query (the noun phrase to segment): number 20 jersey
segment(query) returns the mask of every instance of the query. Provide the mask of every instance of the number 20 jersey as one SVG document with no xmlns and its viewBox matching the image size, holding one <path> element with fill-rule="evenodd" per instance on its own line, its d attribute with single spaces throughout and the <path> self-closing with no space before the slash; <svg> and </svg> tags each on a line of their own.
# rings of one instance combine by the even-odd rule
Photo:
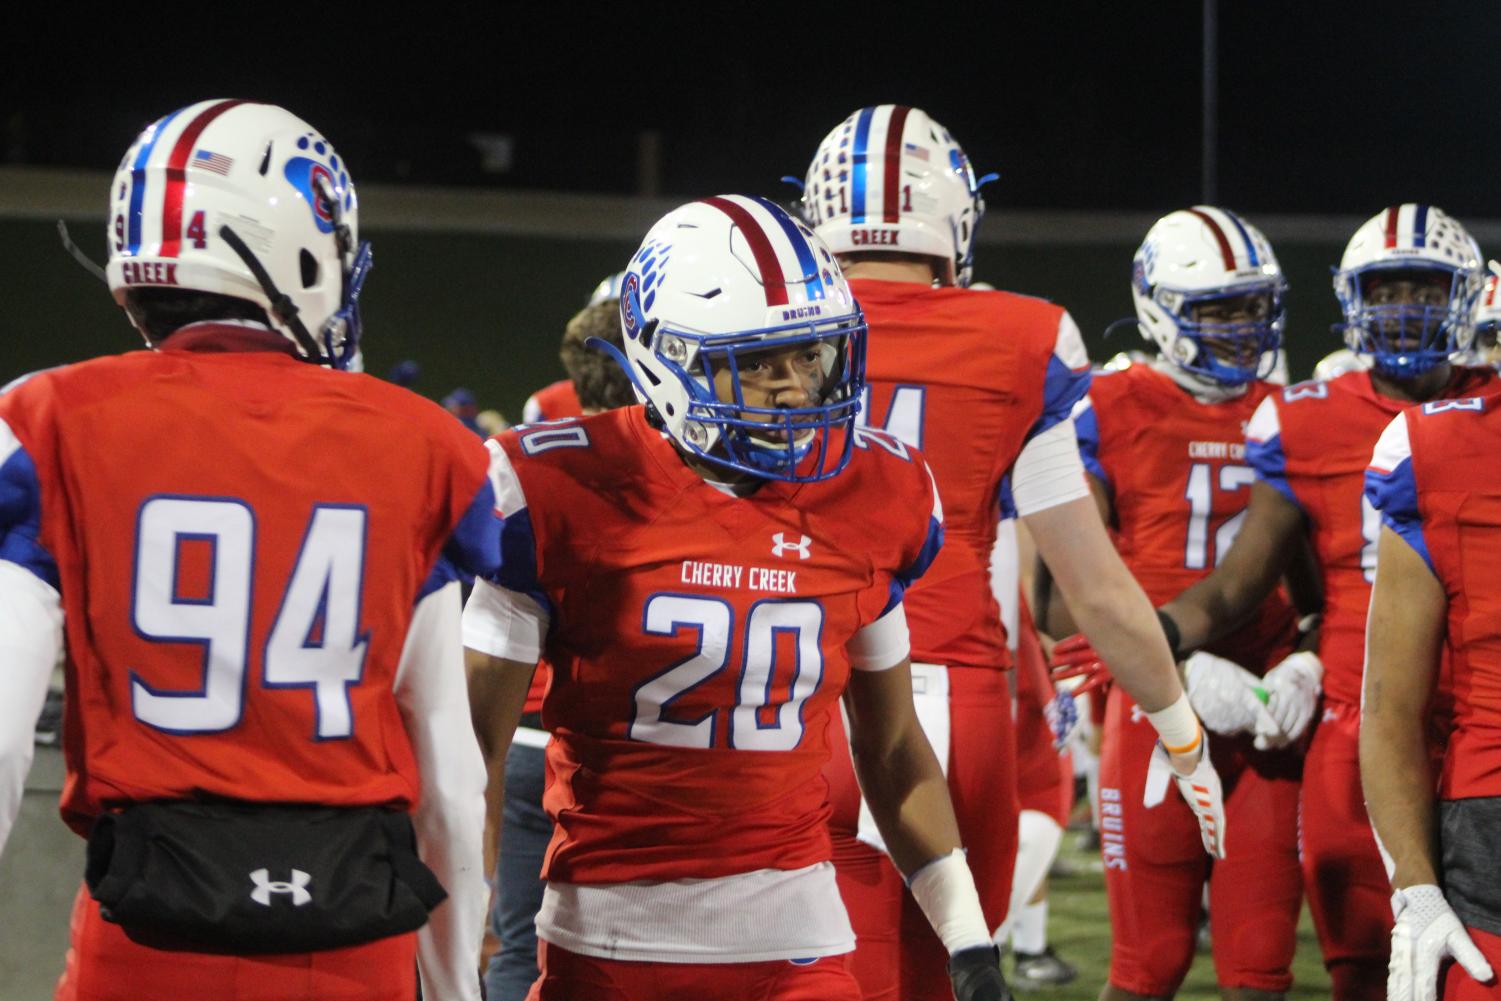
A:
<svg viewBox="0 0 1501 1001">
<path fill-rule="evenodd" d="M 585 883 L 714 878 L 765 869 L 797 869 L 829 860 L 827 786 L 820 772 L 830 753 L 828 724 L 851 671 L 846 644 L 895 605 L 942 544 L 942 514 L 928 470 L 918 454 L 884 433 L 860 431 L 848 468 L 823 483 L 768 482 L 747 497 L 729 496 L 694 473 L 636 406 L 574 421 L 518 428 L 491 441 L 510 459 L 514 481 L 497 489 L 505 519 L 500 585 L 535 598 L 550 615 L 545 654 L 555 673 L 543 707 L 549 780 L 543 804 L 557 823 L 542 872 L 550 881 Z"/>
<path fill-rule="evenodd" d="M 1388 423 L 1408 404 L 1377 392 L 1368 371 L 1356 371 L 1326 382 L 1300 382 L 1268 397 L 1258 409 L 1247 429 L 1247 455 L 1259 478 L 1277 489 L 1305 515 L 1320 568 L 1324 597 L 1319 654 L 1325 668 L 1323 684 L 1326 698 L 1358 707 L 1364 657 L 1366 618 L 1375 571 L 1380 515 L 1364 496 L 1364 475 L 1376 443 Z M 1456 368 L 1439 398 L 1452 398 L 1494 391 L 1495 377 L 1488 369 Z"/>
<path fill-rule="evenodd" d="M 1151 364 L 1133 364 L 1121 371 L 1099 373 L 1074 418 L 1085 468 L 1102 482 L 1110 496 L 1118 523 L 1117 543 L 1123 559 L 1154 604 L 1163 604 L 1210 573 L 1228 550 L 1242 520 L 1254 474 L 1246 462 L 1243 438 L 1247 422 L 1262 400 L 1282 387 L 1254 381 L 1239 398 L 1201 403 Z M 1252 620 L 1209 649 L 1261 674 L 1274 653 L 1283 653 L 1293 631 L 1293 612 L 1281 589 L 1264 602 Z"/>
<path fill-rule="evenodd" d="M 60 591 L 64 608 L 67 656 L 64 819 L 82 834 L 100 811 L 138 801 L 212 796 L 257 801 L 413 807 L 421 782 L 392 686 L 416 602 L 456 572 L 493 572 L 500 535 L 481 442 L 434 404 L 371 377 L 319 368 L 278 351 L 191 351 L 171 348 L 104 358 L 37 374 L 0 396 L 0 558 L 26 567 Z"/>
</svg>

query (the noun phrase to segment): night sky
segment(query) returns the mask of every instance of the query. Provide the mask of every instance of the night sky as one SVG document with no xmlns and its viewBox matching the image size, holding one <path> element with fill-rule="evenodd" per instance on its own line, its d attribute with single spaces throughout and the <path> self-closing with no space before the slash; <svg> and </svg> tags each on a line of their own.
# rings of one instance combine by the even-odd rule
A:
<svg viewBox="0 0 1501 1001">
<path fill-rule="evenodd" d="M 114 25 L 12 24 L 0 46 L 0 162 L 111 169 L 142 124 L 176 107 L 207 97 L 246 97 L 284 104 L 325 131 L 364 180 L 622 192 L 637 190 L 637 137 L 646 130 L 660 134 L 662 194 L 688 196 L 731 190 L 775 191 L 781 174 L 801 174 L 823 134 L 861 105 L 890 101 L 922 106 L 960 138 L 978 168 L 1003 174 L 987 195 L 993 207 L 1168 210 L 1200 199 L 1201 3 L 1060 3 L 881 6 L 647 5 L 600 8 L 554 4 L 461 17 L 418 5 L 401 17 L 338 16 L 339 7 L 224 6 L 210 29 L 194 19 L 133 5 Z M 1246 213 L 1370 214 L 1397 200 L 1431 200 L 1463 219 L 1501 217 L 1498 55 L 1501 51 L 1501 7 L 1487 2 L 1339 4 L 1220 0 L 1219 201 Z M 485 173 L 471 133 L 510 135 L 515 155 L 506 173 Z"/>
</svg>

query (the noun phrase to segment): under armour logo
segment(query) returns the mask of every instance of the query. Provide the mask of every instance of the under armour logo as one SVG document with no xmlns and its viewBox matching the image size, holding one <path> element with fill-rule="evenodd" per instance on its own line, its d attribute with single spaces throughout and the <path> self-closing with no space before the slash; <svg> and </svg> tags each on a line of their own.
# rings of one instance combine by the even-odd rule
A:
<svg viewBox="0 0 1501 1001">
<path fill-rule="evenodd" d="M 1140 706 L 1133 703 L 1131 707 L 1130 721 L 1133 725 L 1141 723 L 1147 719 L 1147 714 Z"/>
<path fill-rule="evenodd" d="M 781 558 L 788 549 L 797 552 L 801 560 L 808 560 L 811 556 L 810 550 L 812 539 L 808 536 L 802 535 L 797 543 L 786 541 L 784 533 L 778 532 L 773 537 L 774 545 L 772 549 L 772 554 Z"/>
<path fill-rule="evenodd" d="M 311 874 L 295 869 L 291 870 L 291 882 L 270 881 L 268 868 L 261 868 L 250 873 L 250 878 L 256 885 L 250 896 L 253 901 L 265 907 L 271 907 L 271 895 L 275 893 L 292 895 L 292 905 L 300 907 L 312 902 L 312 895 L 306 888 L 311 882 Z"/>
</svg>

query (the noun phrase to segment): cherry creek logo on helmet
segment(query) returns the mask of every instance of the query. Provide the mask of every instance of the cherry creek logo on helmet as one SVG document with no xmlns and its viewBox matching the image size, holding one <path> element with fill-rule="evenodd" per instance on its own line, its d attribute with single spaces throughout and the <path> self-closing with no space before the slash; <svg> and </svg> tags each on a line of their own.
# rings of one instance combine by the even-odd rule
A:
<svg viewBox="0 0 1501 1001">
<path fill-rule="evenodd" d="M 327 162 L 302 155 L 290 157 L 283 168 L 283 175 L 299 192 L 310 209 L 317 227 L 321 233 L 333 233 L 341 207 L 337 203 L 342 201 L 342 211 L 347 212 L 354 206 L 348 173 L 341 170 L 339 158 L 323 140 L 311 141 L 305 137 L 298 142 L 299 149 L 309 150 L 319 155 L 328 154 Z"/>
<path fill-rule="evenodd" d="M 619 298 L 619 306 L 623 327 L 626 333 L 634 339 L 637 334 L 639 325 L 633 302 L 638 301 L 639 291 L 639 279 L 636 273 L 631 272 L 626 275 Z"/>
</svg>

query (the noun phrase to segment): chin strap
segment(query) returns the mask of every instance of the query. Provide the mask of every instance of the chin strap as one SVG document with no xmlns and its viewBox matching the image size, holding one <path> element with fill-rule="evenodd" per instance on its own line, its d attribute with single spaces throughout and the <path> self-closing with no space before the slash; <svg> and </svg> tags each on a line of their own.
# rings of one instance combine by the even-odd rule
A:
<svg viewBox="0 0 1501 1001">
<path fill-rule="evenodd" d="M 269 300 L 272 317 L 289 330 L 298 346 L 307 357 L 320 363 L 330 362 L 298 316 L 299 310 L 291 298 L 277 288 L 273 280 L 257 257 L 237 234 L 228 225 L 219 228 L 219 235 L 242 260 L 260 285 Z"/>
<path fill-rule="evenodd" d="M 57 220 L 57 230 L 64 248 L 77 263 L 101 282 L 108 283 L 107 272 L 83 252 L 72 240 L 66 224 L 63 220 Z"/>
<path fill-rule="evenodd" d="M 1185 370 L 1165 359 L 1158 357 L 1151 362 L 1152 367 L 1166 375 L 1180 387 L 1201 402 L 1216 403 L 1240 397 L 1245 394 L 1251 383 L 1227 385 Z"/>
</svg>

